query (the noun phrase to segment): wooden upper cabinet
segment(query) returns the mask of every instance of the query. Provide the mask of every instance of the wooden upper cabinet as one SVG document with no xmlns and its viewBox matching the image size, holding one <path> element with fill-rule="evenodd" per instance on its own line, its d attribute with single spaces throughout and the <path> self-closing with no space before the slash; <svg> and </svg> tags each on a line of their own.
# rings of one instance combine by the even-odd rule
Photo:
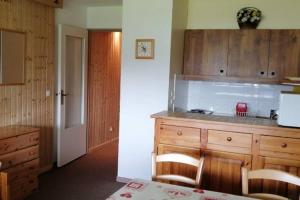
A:
<svg viewBox="0 0 300 200">
<path fill-rule="evenodd" d="M 63 6 L 63 0 L 31 0 L 37 2 L 38 2 L 45 5 L 52 7 L 58 8 L 62 8 Z"/>
<path fill-rule="evenodd" d="M 269 72 L 268 77 L 275 77 L 280 80 L 290 76 L 300 76 L 300 30 L 272 30 L 271 33 L 270 45 L 269 66 Z"/>
<path fill-rule="evenodd" d="M 270 30 L 231 30 L 229 36 L 229 43 L 228 62 L 227 77 L 254 78 L 267 78 L 268 72 L 269 43 L 270 35 Z"/>
<path fill-rule="evenodd" d="M 185 36 L 185 42 L 184 65 L 184 75 L 213 76 L 219 76 L 226 75 L 227 65 L 228 43 L 228 30 L 187 30 Z"/>
</svg>

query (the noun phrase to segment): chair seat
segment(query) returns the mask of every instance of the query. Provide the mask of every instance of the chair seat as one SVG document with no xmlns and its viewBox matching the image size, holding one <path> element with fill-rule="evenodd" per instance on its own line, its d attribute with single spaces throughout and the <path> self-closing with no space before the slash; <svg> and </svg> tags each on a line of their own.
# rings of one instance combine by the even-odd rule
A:
<svg viewBox="0 0 300 200">
<path fill-rule="evenodd" d="M 157 174 L 156 179 L 162 180 L 177 181 L 186 183 L 191 185 L 195 185 L 197 184 L 195 180 L 184 176 L 178 175 L 173 175 L 169 174 L 171 175 L 167 174 L 169 175 L 158 175 Z"/>
<path fill-rule="evenodd" d="M 259 199 L 268 200 L 288 200 L 290 199 L 281 196 L 272 194 L 264 193 L 253 193 L 246 196 Z"/>
</svg>

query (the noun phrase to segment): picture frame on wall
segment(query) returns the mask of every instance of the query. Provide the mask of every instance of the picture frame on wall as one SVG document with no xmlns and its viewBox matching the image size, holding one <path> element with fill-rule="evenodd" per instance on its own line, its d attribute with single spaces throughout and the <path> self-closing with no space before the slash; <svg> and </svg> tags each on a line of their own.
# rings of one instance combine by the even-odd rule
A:
<svg viewBox="0 0 300 200">
<path fill-rule="evenodd" d="M 136 39 L 136 50 L 135 54 L 136 59 L 154 59 L 155 53 L 154 51 L 155 47 L 155 40 L 153 39 Z"/>
</svg>

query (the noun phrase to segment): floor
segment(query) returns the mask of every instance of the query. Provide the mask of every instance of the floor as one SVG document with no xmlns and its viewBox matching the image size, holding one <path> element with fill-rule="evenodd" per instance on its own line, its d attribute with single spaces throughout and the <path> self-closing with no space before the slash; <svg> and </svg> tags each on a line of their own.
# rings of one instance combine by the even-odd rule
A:
<svg viewBox="0 0 300 200">
<path fill-rule="evenodd" d="M 117 143 L 115 142 L 104 146 L 100 149 L 89 154 L 81 158 L 62 168 L 55 169 L 40 176 L 39 183 L 39 187 L 38 191 L 32 194 L 27 200 L 104 200 L 124 185 L 116 182 L 117 170 Z"/>
</svg>

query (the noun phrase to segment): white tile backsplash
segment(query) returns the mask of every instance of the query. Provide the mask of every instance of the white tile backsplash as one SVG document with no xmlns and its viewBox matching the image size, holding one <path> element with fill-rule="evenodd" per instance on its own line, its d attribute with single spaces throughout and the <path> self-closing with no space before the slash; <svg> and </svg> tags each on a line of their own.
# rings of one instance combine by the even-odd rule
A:
<svg viewBox="0 0 300 200">
<path fill-rule="evenodd" d="M 177 75 L 175 79 L 176 80 L 175 85 L 175 89 L 174 96 L 175 94 L 174 109 L 176 111 L 185 111 L 187 110 L 188 100 L 189 83 L 189 81 L 183 80 L 182 76 L 178 75 Z"/>
<path fill-rule="evenodd" d="M 271 108 L 277 110 L 279 106 L 279 99 L 280 91 L 290 91 L 294 88 L 290 86 L 275 85 L 255 84 L 233 83 L 213 82 L 191 81 L 187 81 L 188 83 L 187 102 L 186 106 L 181 105 L 188 110 L 198 108 L 212 110 L 216 113 L 231 115 L 235 115 L 235 107 L 238 102 L 243 102 L 248 104 L 249 111 L 251 115 L 269 117 L 270 112 Z M 182 96 L 176 99 L 175 101 L 186 102 L 179 98 L 186 98 Z"/>
</svg>

